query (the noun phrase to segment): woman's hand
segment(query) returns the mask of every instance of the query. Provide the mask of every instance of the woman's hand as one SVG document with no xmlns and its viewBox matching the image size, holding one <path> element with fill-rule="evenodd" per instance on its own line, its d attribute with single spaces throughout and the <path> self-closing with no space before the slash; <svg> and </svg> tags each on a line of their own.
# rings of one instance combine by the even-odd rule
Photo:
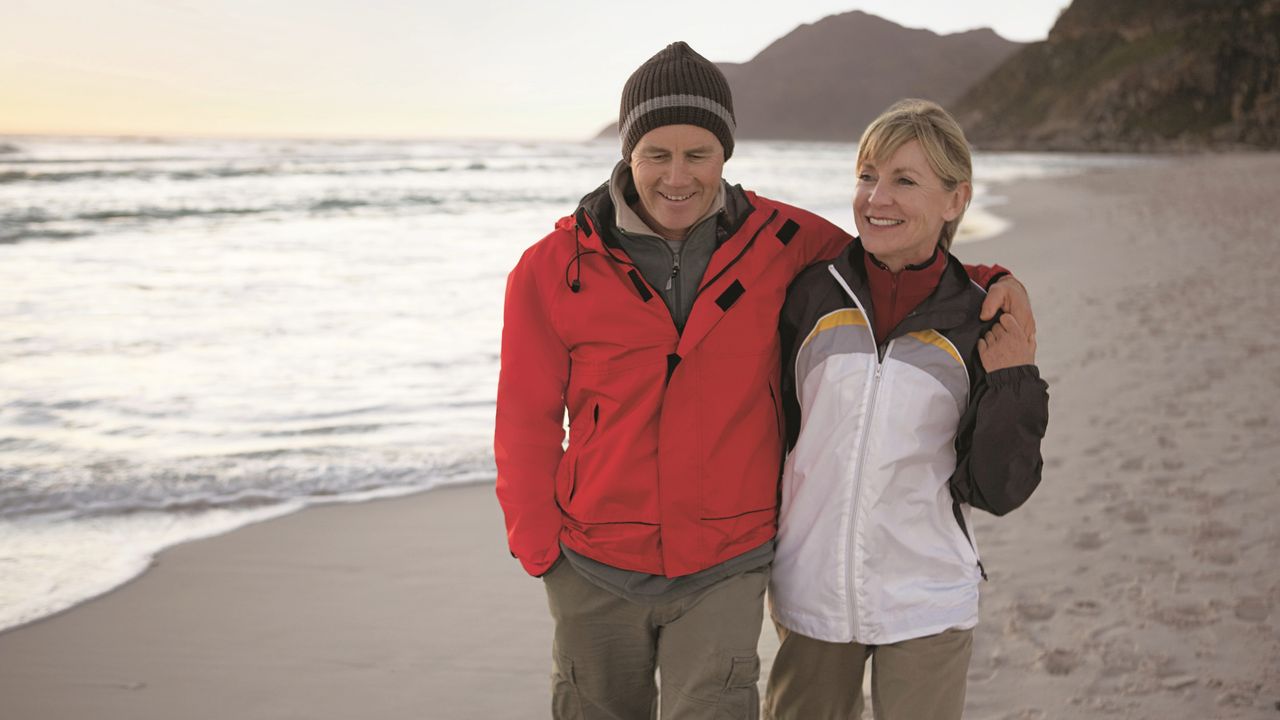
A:
<svg viewBox="0 0 1280 720">
<path fill-rule="evenodd" d="M 999 320 L 978 342 L 979 355 L 984 367 L 988 373 L 1000 369 L 1035 363 L 1036 342 L 1033 334 L 1027 332 L 1011 313 L 1006 312 L 1000 316 Z"/>
</svg>

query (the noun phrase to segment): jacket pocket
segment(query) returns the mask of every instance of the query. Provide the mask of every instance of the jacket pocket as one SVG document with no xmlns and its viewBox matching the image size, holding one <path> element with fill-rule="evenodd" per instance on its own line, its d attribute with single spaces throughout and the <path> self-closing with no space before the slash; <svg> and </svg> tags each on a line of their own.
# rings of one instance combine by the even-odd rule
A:
<svg viewBox="0 0 1280 720">
<path fill-rule="evenodd" d="M 591 424 L 582 439 L 577 444 L 569 476 L 569 485 L 565 501 L 566 505 L 571 503 L 577 491 L 578 467 L 582 452 L 594 435 L 599 422 L 600 407 L 598 402 L 592 407 Z"/>
<path fill-rule="evenodd" d="M 768 386 L 771 400 L 773 404 L 777 430 L 780 438 L 784 436 L 783 417 L 778 392 L 771 380 Z"/>
<path fill-rule="evenodd" d="M 985 569 L 978 554 L 971 530 L 962 509 L 961 504 L 957 501 L 953 500 L 952 504 L 953 514 L 957 524 L 957 531 L 960 536 L 960 550 L 963 558 L 968 562 L 976 565 L 983 580 L 987 579 Z"/>
</svg>

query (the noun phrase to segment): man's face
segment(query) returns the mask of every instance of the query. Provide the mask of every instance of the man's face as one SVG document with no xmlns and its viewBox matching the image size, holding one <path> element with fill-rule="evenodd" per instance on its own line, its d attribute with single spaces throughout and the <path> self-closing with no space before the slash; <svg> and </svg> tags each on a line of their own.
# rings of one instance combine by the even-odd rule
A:
<svg viewBox="0 0 1280 720">
<path fill-rule="evenodd" d="M 706 129 L 691 125 L 666 125 L 645 134 L 634 147 L 630 162 L 641 207 L 637 209 L 643 220 L 657 233 L 668 240 L 683 240 L 692 225 L 705 215 L 716 199 L 719 191 L 724 161 L 724 150 L 716 136 Z"/>
</svg>

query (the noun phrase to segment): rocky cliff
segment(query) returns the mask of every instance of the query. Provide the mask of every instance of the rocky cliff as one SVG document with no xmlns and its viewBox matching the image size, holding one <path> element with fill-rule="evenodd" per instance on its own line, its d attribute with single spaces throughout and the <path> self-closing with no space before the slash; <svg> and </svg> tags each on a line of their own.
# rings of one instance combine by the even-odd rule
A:
<svg viewBox="0 0 1280 720">
<path fill-rule="evenodd" d="M 1022 48 L 966 93 L 954 109 L 973 144 L 988 149 L 1121 150 L 1130 151 L 1255 147 L 1280 149 L 1280 0 L 1076 0 L 1062 14 L 1046 40 Z"/>
</svg>

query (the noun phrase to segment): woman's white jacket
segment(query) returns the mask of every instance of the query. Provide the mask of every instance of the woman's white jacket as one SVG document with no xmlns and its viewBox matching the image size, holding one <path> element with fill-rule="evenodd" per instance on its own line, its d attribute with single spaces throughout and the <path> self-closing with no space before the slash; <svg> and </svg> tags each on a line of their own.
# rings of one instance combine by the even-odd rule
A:
<svg viewBox="0 0 1280 720">
<path fill-rule="evenodd" d="M 782 393 L 790 448 L 783 470 L 778 539 L 770 589 L 774 619 L 791 630 L 824 641 L 884 644 L 977 625 L 979 585 L 984 576 L 968 515 L 972 506 L 1002 515 L 1024 502 L 1039 482 L 1042 464 L 1039 446 L 1047 424 L 1047 387 L 1031 364 L 985 373 L 978 358 L 976 342 L 988 326 L 977 319 L 985 295 L 952 256 L 935 291 L 894 330 L 884 346 L 877 347 L 860 241 L 855 241 L 845 255 L 805 270 L 790 287 L 781 320 L 784 372 Z"/>
</svg>

